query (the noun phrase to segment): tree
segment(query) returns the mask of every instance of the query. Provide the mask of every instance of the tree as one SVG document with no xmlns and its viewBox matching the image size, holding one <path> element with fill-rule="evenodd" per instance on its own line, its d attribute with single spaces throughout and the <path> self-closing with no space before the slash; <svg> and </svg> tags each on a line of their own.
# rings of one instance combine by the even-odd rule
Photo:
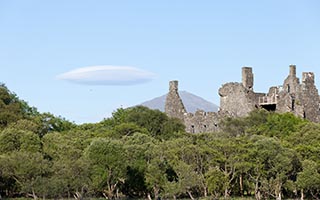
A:
<svg viewBox="0 0 320 200">
<path fill-rule="evenodd" d="M 152 158 L 152 150 L 156 144 L 156 140 L 150 136 L 146 134 L 140 133 L 136 133 L 131 136 L 127 137 L 123 137 L 122 140 L 124 143 L 125 154 L 128 165 L 126 173 L 126 177 L 125 182 L 122 188 L 122 192 L 126 195 L 132 198 L 141 198 L 146 197 L 149 191 L 147 185 L 145 176 L 147 169 L 148 164 Z"/>
<path fill-rule="evenodd" d="M 263 135 L 271 137 L 285 138 L 286 137 L 292 133 L 298 130 L 299 126 L 300 126 L 305 123 L 307 123 L 306 121 L 300 118 L 295 116 L 291 113 L 285 113 L 281 114 L 277 113 L 273 113 L 269 115 L 268 114 L 267 121 L 259 126 L 256 126 L 255 129 L 252 129 L 252 133 L 255 134 Z"/>
<path fill-rule="evenodd" d="M 119 184 L 124 182 L 127 166 L 125 158 L 124 149 L 122 143 L 118 141 L 114 140 L 109 140 L 101 138 L 96 138 L 98 139 L 93 140 L 85 152 L 86 157 L 90 163 L 92 168 L 92 172 L 91 176 L 93 187 L 97 192 L 101 192 L 109 198 L 113 198 L 117 193 L 119 189 Z"/>
<path fill-rule="evenodd" d="M 164 187 L 164 193 L 168 193 L 165 195 L 171 195 L 174 197 L 187 194 L 191 199 L 195 199 L 192 194 L 195 190 L 200 184 L 200 178 L 197 172 L 197 165 L 194 161 L 198 158 L 199 150 L 196 146 L 192 144 L 191 138 L 184 137 L 164 142 L 161 146 L 166 158 L 167 167 L 166 171 L 168 180 Z"/>
<path fill-rule="evenodd" d="M 42 137 L 48 133 L 55 132 L 61 132 L 70 130 L 75 127 L 74 123 L 72 123 L 65 119 L 61 117 L 57 117 L 50 113 L 42 113 L 32 118 L 33 121 L 40 127 L 39 130 L 39 136 Z"/>
<path fill-rule="evenodd" d="M 15 122 L 22 118 L 23 116 L 19 101 L 17 101 L 17 99 L 4 85 L 0 85 L 0 128 L 4 128 L 9 124 L 13 122 Z"/>
<path fill-rule="evenodd" d="M 134 123 L 121 123 L 123 124 L 116 125 L 113 130 L 112 132 L 112 136 L 119 138 L 123 137 L 124 136 L 131 136 L 136 133 L 139 133 L 148 134 L 148 131 L 144 128 L 139 127 L 139 126 Z"/>
<path fill-rule="evenodd" d="M 35 107 L 31 107 L 24 101 L 19 99 L 17 95 L 11 92 L 4 84 L 0 84 L 0 129 L 7 127 L 10 124 L 16 122 L 21 119 L 27 119 L 31 117 L 35 116 L 39 114 Z"/>
<path fill-rule="evenodd" d="M 146 171 L 145 177 L 147 186 L 149 189 L 149 190 L 153 191 L 153 195 L 155 200 L 157 200 L 162 189 L 164 188 L 168 181 L 166 174 L 167 167 L 166 162 L 163 158 L 159 157 L 153 157 L 153 159 L 149 162 L 147 166 Z M 148 198 L 151 199 L 151 195 L 149 194 L 148 193 Z"/>
<path fill-rule="evenodd" d="M 85 158 L 81 157 L 77 159 L 68 159 L 66 158 L 52 161 L 52 165 L 51 169 L 52 173 L 49 179 L 46 180 L 48 187 L 51 191 L 46 191 L 51 197 L 56 198 L 59 194 L 63 195 L 67 194 L 68 199 L 72 196 L 77 195 L 83 197 L 85 192 L 89 189 L 90 181 L 90 176 L 89 163 Z"/>
<path fill-rule="evenodd" d="M 138 127 L 145 128 L 151 136 L 160 139 L 168 139 L 173 136 L 175 136 L 175 133 L 184 132 L 185 128 L 182 122 L 177 119 L 170 118 L 164 113 L 158 110 L 152 110 L 146 107 L 142 106 L 138 106 L 125 109 L 119 109 L 113 113 L 113 117 L 111 119 L 105 120 L 104 124 L 110 125 L 114 127 L 123 123 L 132 123 L 137 125 Z"/>
<path fill-rule="evenodd" d="M 298 174 L 297 184 L 302 191 L 301 192 L 302 200 L 304 197 L 304 192 L 311 194 L 312 198 L 315 199 L 320 199 L 319 190 L 320 192 L 320 180 L 319 165 L 313 161 L 308 160 L 304 160 L 306 161 L 303 161 L 303 171 Z"/>
<path fill-rule="evenodd" d="M 300 124 L 302 125 L 298 126 L 297 130 L 285 138 L 287 142 L 289 147 L 293 149 L 301 156 L 302 160 L 311 160 L 316 162 L 320 162 L 320 151 L 319 147 L 320 139 L 320 125 L 315 123 L 309 122 L 308 123 Z"/>
<path fill-rule="evenodd" d="M 55 198 L 59 195 L 67 195 L 69 199 L 71 195 L 76 195 L 83 196 L 85 191 L 89 188 L 90 179 L 89 166 L 90 168 L 89 162 L 83 156 L 84 149 L 89 145 L 91 141 L 94 134 L 87 133 L 84 131 L 73 130 L 66 133 L 58 133 L 58 132 L 47 134 L 42 138 L 43 147 L 43 151 L 46 156 L 50 160 L 52 164 L 51 170 L 51 176 L 45 181 L 50 185 L 42 189 L 51 197 Z M 47 188 L 51 188 L 47 190 Z"/>
<path fill-rule="evenodd" d="M 268 196 L 272 196 L 276 198 L 281 200 L 282 196 L 282 192 L 283 186 L 286 182 L 292 173 L 293 167 L 294 154 L 292 150 L 282 147 L 280 142 L 272 138 L 268 138 L 261 136 L 252 137 L 253 145 L 250 150 L 250 156 L 252 164 L 252 168 L 249 173 L 250 177 L 254 181 L 255 185 L 255 193 L 256 199 L 261 199 L 261 192 Z"/>
<path fill-rule="evenodd" d="M 41 143 L 40 139 L 37 134 L 33 133 L 34 132 L 20 130 L 13 128 L 5 128 L 0 134 L 0 152 L 4 153 L 8 153 L 16 151 L 23 151 L 36 152 L 40 152 L 41 148 Z"/>
<path fill-rule="evenodd" d="M 42 178 L 46 176 L 49 169 L 49 165 L 48 161 L 44 159 L 40 153 L 34 153 L 19 151 L 0 157 L 0 168 L 4 176 L 5 177 L 13 179 L 15 183 L 19 188 L 21 192 L 25 194 L 29 197 L 34 197 L 32 198 L 37 199 L 37 187 L 39 186 L 39 182 Z"/>
<path fill-rule="evenodd" d="M 208 192 L 216 199 L 218 199 L 222 193 L 223 195 L 227 186 L 228 179 L 223 172 L 216 168 L 213 168 L 209 170 L 206 175 L 206 179 L 208 187 Z"/>
</svg>

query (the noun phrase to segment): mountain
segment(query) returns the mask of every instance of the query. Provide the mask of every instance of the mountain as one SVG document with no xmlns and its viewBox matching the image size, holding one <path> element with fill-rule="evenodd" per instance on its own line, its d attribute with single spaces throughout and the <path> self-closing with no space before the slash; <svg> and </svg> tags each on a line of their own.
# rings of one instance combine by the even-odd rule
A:
<svg viewBox="0 0 320 200">
<path fill-rule="evenodd" d="M 198 110 L 203 110 L 207 112 L 217 112 L 219 108 L 218 106 L 200 97 L 185 91 L 180 91 L 179 94 L 182 100 L 187 111 L 187 112 L 194 113 Z M 163 112 L 164 112 L 165 108 L 166 95 L 161 96 L 145 102 L 141 103 L 141 105 L 145 106 L 151 109 L 157 109 Z"/>
</svg>

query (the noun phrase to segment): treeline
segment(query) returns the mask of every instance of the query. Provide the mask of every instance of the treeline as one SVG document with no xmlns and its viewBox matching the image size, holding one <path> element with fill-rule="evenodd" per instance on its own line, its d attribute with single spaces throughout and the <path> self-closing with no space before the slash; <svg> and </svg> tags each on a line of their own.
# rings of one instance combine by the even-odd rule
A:
<svg viewBox="0 0 320 200">
<path fill-rule="evenodd" d="M 263 110 L 254 111 L 248 117 L 242 118 L 225 119 L 221 124 L 222 131 L 218 133 L 190 134 L 184 132 L 185 127 L 179 120 L 169 118 L 162 112 L 148 109 L 140 106 L 126 109 L 119 109 L 113 113 L 112 117 L 95 124 L 76 125 L 60 117 L 47 113 L 40 113 L 8 90 L 5 86 L 1 84 L 0 89 L 0 193 L 2 197 L 61 198 L 75 198 L 80 199 L 88 197 L 123 198 L 165 199 L 188 198 L 194 199 L 203 198 L 212 199 L 236 197 L 250 197 L 258 199 L 279 199 L 283 198 L 302 199 L 320 199 L 320 126 L 296 117 L 289 113 L 285 114 L 270 113 Z"/>
</svg>

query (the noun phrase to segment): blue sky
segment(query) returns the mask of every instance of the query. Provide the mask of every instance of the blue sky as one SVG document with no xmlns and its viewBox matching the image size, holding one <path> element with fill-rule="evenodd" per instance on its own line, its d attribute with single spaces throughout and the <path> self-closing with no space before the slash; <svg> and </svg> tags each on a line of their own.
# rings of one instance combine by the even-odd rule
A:
<svg viewBox="0 0 320 200">
<path fill-rule="evenodd" d="M 90 1 L 80 0 L 56 0 L 52 1 L 34 0 L 0 0 L 0 82 L 4 83 L 21 98 L 38 108 L 40 112 L 50 112 L 78 123 L 99 121 L 108 116 L 117 108 L 135 105 L 166 93 L 169 81 L 175 79 L 179 80 L 180 89 L 189 91 L 219 105 L 218 89 L 223 83 L 241 80 L 241 66 L 253 66 L 255 75 L 255 91 L 266 92 L 271 85 L 280 85 L 288 73 L 290 64 L 296 64 L 299 78 L 303 70 L 316 72 L 316 82 L 319 89 L 320 69 L 320 2 L 316 0 L 295 1 L 279 0 L 260 1 L 238 0 L 217 1 L 211 0 L 163 0 L 159 1 L 137 0 L 94 0 Z M 62 76 L 73 70 L 85 71 L 90 66 L 107 67 L 107 71 L 84 74 L 86 81 L 76 81 Z M 115 80 L 105 80 L 97 80 L 111 75 Z M 119 75 L 119 70 L 125 70 L 124 74 Z"/>
</svg>

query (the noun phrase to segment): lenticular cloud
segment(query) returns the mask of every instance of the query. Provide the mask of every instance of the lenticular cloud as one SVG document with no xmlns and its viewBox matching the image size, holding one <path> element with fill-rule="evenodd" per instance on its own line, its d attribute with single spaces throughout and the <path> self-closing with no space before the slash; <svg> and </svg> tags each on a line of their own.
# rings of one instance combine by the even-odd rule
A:
<svg viewBox="0 0 320 200">
<path fill-rule="evenodd" d="M 155 76 L 153 73 L 140 69 L 132 67 L 112 66 L 92 66 L 90 67 L 79 68 L 62 74 L 57 76 L 58 79 L 65 80 L 72 82 L 81 84 L 94 85 L 134 85 L 144 83 L 152 80 Z"/>
</svg>

